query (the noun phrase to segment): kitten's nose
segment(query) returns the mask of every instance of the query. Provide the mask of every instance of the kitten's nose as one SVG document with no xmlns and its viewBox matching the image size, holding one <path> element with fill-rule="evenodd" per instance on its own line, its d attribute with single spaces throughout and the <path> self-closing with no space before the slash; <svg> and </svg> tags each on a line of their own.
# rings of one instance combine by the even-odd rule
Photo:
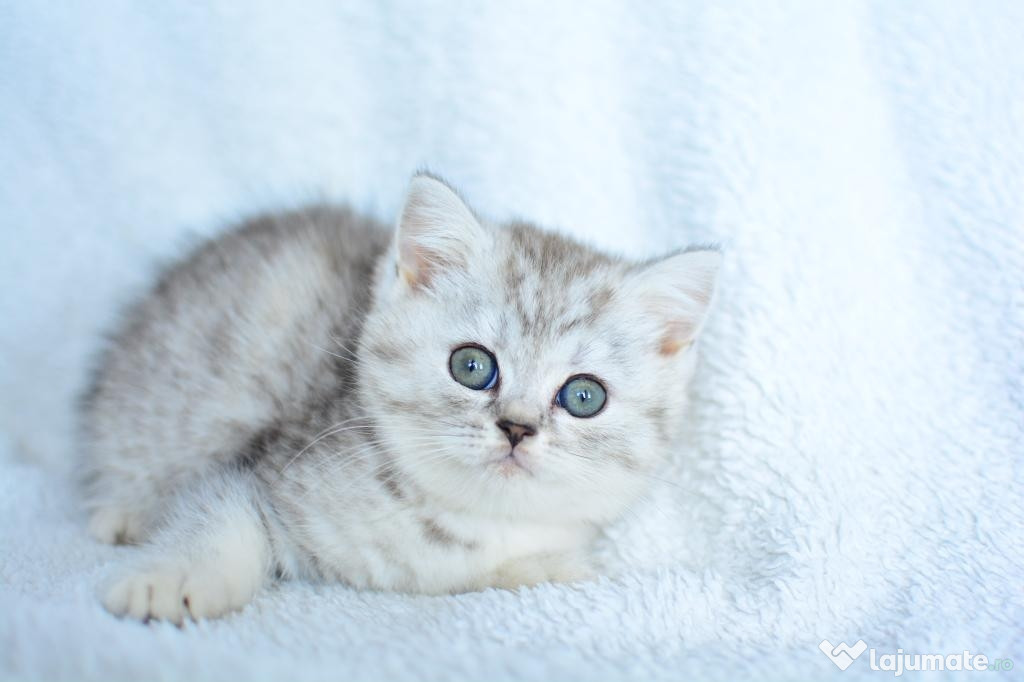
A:
<svg viewBox="0 0 1024 682">
<path fill-rule="evenodd" d="M 527 425 L 516 423 L 506 419 L 503 419 L 496 422 L 497 426 L 504 431 L 513 448 L 526 437 L 534 435 L 536 431 L 534 427 Z"/>
</svg>

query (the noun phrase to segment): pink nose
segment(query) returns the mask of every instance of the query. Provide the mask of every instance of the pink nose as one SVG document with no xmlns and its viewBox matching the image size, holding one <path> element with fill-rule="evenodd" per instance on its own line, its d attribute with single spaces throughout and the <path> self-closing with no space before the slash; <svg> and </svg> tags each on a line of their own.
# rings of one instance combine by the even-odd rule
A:
<svg viewBox="0 0 1024 682">
<path fill-rule="evenodd" d="M 531 426 L 512 422 L 506 419 L 502 419 L 495 423 L 505 433 L 510 443 L 514 447 L 526 437 L 534 435 L 536 432 L 535 428 Z"/>
</svg>

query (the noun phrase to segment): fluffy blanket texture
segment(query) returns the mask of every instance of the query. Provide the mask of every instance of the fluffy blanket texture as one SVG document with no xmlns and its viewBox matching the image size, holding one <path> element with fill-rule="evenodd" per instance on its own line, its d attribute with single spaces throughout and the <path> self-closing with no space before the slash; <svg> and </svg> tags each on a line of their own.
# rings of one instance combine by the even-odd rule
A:
<svg viewBox="0 0 1024 682">
<path fill-rule="evenodd" d="M 818 646 L 863 640 L 876 653 L 981 653 L 1024 666 L 1024 457 L 1024 60 L 1022 3 L 701 3 L 511 3 L 490 7 L 452 3 L 216 2 L 202 3 L 1 3 L 0 13 L 0 310 L 0 677 L 18 679 L 353 680 L 879 678 L 866 652 L 841 672 Z M 441 172 L 492 218 L 525 216 L 632 256 L 693 242 L 719 241 L 727 253 L 719 299 L 703 345 L 692 429 L 646 503 L 606 537 L 601 552 L 614 576 L 589 584 L 429 598 L 356 592 L 343 586 L 281 585 L 232 618 L 183 628 L 118 621 L 99 608 L 96 582 L 134 549 L 101 547 L 87 537 L 69 477 L 75 455 L 72 403 L 93 353 L 120 306 L 149 282 L 155 266 L 241 215 L 326 196 L 391 219 L 411 172 L 422 165 Z"/>
</svg>

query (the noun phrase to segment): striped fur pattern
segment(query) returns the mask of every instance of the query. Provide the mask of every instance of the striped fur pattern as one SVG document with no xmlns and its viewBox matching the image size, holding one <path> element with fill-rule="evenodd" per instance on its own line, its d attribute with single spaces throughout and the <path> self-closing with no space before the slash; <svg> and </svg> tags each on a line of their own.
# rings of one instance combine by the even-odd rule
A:
<svg viewBox="0 0 1024 682">
<path fill-rule="evenodd" d="M 394 231 L 340 208 L 319 207 L 257 219 L 206 245 L 164 275 L 153 291 L 130 310 L 102 359 L 83 405 L 84 489 L 92 534 L 106 542 L 140 543 L 140 551 L 102 589 L 103 604 L 115 614 L 175 621 L 217 616 L 245 605 L 273 576 L 342 582 L 358 588 L 434 594 L 585 579 L 592 574 L 587 549 L 597 533 L 636 500 L 671 445 L 686 404 L 686 385 L 694 369 L 694 346 L 713 294 L 720 254 L 712 250 L 686 250 L 643 264 L 612 257 L 526 224 L 493 225 L 478 218 L 449 186 L 431 175 L 416 175 Z M 498 362 L 498 376 L 492 389 L 472 390 L 454 380 L 448 366 L 452 350 L 468 343 L 486 348 Z M 607 390 L 607 404 L 592 418 L 573 417 L 555 398 L 566 379 L 581 374 L 597 378 Z M 532 433 L 514 444 L 498 424 L 504 420 L 527 426 Z"/>
</svg>

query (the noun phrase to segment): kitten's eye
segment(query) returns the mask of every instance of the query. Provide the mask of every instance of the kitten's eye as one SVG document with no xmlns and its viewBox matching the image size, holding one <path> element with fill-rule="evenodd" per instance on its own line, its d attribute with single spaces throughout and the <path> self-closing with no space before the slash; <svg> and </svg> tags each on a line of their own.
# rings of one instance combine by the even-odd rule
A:
<svg viewBox="0 0 1024 682">
<path fill-rule="evenodd" d="M 559 391 L 556 397 L 556 402 L 574 417 L 584 418 L 594 416 L 604 407 L 607 395 L 604 386 L 595 378 L 587 376 L 576 376 L 568 380 Z"/>
<path fill-rule="evenodd" d="M 492 388 L 496 384 L 498 373 L 498 368 L 496 360 L 490 352 L 481 347 L 473 345 L 467 345 L 458 348 L 452 352 L 450 359 L 450 371 L 453 378 L 459 383 L 473 390 L 483 390 Z"/>
</svg>

